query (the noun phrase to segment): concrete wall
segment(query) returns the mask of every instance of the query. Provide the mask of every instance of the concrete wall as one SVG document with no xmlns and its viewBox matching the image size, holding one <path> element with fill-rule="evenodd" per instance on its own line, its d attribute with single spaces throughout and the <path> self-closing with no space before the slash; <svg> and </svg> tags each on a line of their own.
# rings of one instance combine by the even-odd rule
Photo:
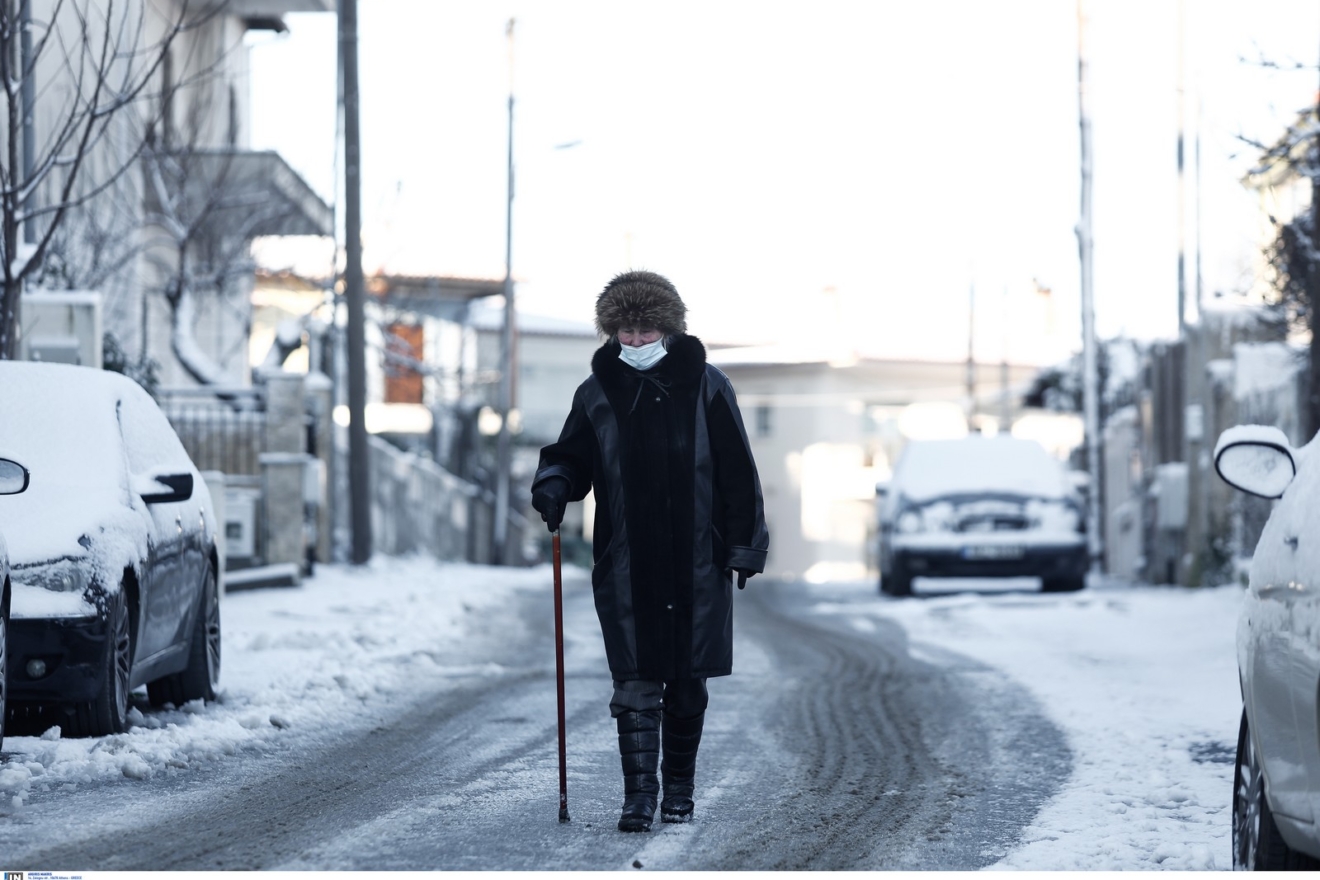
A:
<svg viewBox="0 0 1320 880">
<path fill-rule="evenodd" d="M 442 560 L 485 562 L 490 557 L 488 545 L 490 504 L 479 488 L 453 475 L 429 459 L 403 451 L 379 437 L 369 437 L 369 454 L 372 543 L 373 553 L 387 555 L 428 554 Z M 334 524 L 336 548 L 346 548 L 352 543 L 347 486 L 347 431 L 338 429 L 340 444 L 336 464 Z"/>
</svg>

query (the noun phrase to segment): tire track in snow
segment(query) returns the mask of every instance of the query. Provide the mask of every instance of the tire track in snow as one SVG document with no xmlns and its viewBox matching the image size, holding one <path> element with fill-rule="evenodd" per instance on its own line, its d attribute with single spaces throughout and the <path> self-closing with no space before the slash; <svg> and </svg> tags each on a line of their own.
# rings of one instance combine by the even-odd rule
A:
<svg viewBox="0 0 1320 880">
<path fill-rule="evenodd" d="M 759 818 L 727 837 L 723 854 L 688 867 L 716 870 L 767 869 L 854 870 L 885 869 L 974 869 L 996 862 L 1067 774 L 1071 756 L 1061 733 L 1042 716 L 1024 690 L 996 671 L 946 651 L 940 664 L 917 660 L 909 654 L 905 632 L 880 618 L 861 632 L 843 620 L 811 615 L 800 585 L 764 583 L 752 601 L 740 603 L 739 619 L 746 635 L 767 653 L 778 676 L 752 685 L 757 691 L 774 690 L 779 698 L 761 717 L 783 755 L 781 772 L 752 796 L 762 802 Z"/>
<path fill-rule="evenodd" d="M 872 858 L 879 838 L 898 841 L 946 823 L 950 814 L 946 803 L 931 804 L 930 785 L 943 782 L 948 773 L 923 745 L 912 707 L 906 705 L 904 677 L 912 673 L 895 653 L 873 642 L 779 616 L 763 602 L 747 602 L 741 610 L 749 632 L 771 653 L 776 668 L 787 671 L 776 702 L 764 718 L 784 751 L 795 756 L 795 771 L 780 793 L 768 792 L 767 821 L 752 824 L 725 856 L 709 865 L 710 869 L 842 870 L 900 866 L 887 858 L 879 865 Z"/>
</svg>

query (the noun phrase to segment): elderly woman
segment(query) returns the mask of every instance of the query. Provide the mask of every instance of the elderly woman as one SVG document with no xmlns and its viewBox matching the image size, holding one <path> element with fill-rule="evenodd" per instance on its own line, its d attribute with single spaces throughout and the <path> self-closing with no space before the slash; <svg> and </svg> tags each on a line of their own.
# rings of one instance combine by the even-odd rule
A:
<svg viewBox="0 0 1320 880">
<path fill-rule="evenodd" d="M 661 275 L 633 270 L 613 278 L 596 300 L 596 328 L 607 340 L 592 358 L 592 375 L 579 386 L 558 442 L 543 448 L 532 488 L 532 503 L 552 532 L 558 530 L 566 504 L 595 492 L 593 592 L 614 688 L 610 709 L 617 725 L 626 796 L 618 826 L 621 831 L 650 831 L 660 790 L 656 767 L 663 747 L 661 819 L 665 822 L 686 822 L 692 817 L 696 757 L 708 700 L 706 679 L 732 672 L 732 580 L 736 572 L 739 587 L 764 568 L 769 540 L 758 477 L 732 386 L 724 373 L 707 363 L 704 345 L 686 332 L 685 307 L 674 286 Z"/>
</svg>

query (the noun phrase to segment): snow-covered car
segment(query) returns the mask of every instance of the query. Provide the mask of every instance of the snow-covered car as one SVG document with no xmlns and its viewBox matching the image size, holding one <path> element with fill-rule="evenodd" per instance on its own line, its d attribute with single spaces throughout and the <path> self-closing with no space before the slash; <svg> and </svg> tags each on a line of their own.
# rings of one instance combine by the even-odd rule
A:
<svg viewBox="0 0 1320 880">
<path fill-rule="evenodd" d="M 1255 547 L 1237 628 L 1237 655 L 1243 707 L 1238 737 L 1233 797 L 1232 839 L 1234 867 L 1255 869 L 1320 868 L 1320 663 L 1320 463 L 1316 440 L 1295 450 L 1280 429 L 1263 426 L 1237 426 L 1222 433 L 1213 455 L 1219 475 L 1233 487 L 1260 497 L 1277 499 Z"/>
<path fill-rule="evenodd" d="M 131 691 L 144 684 L 151 702 L 158 705 L 213 698 L 219 674 L 221 642 L 216 529 L 209 491 L 162 411 L 137 383 L 117 373 L 69 365 L 0 361 L 0 457 L 22 464 L 30 476 L 24 493 L 0 500 L 0 530 L 7 538 L 10 561 L 9 720 L 58 727 L 68 736 L 97 736 L 122 731 L 126 726 Z"/>
<path fill-rule="evenodd" d="M 893 476 L 880 494 L 878 559 L 881 572 L 880 592 L 895 596 L 910 595 L 914 577 L 1039 577 L 1046 592 L 1082 589 L 1088 561 L 1082 502 L 1063 464 L 1033 440 L 975 435 L 958 440 L 909 441 L 894 468 Z"/>
<path fill-rule="evenodd" d="M 9 572 L 9 561 L 6 541 L 0 532 L 0 747 L 3 743 L 4 721 L 6 716 L 7 694 L 7 652 L 9 626 L 11 586 Z M 0 459 L 0 495 L 12 495 L 21 493 L 27 488 L 28 474 L 25 468 L 15 462 L 5 459 Z"/>
</svg>

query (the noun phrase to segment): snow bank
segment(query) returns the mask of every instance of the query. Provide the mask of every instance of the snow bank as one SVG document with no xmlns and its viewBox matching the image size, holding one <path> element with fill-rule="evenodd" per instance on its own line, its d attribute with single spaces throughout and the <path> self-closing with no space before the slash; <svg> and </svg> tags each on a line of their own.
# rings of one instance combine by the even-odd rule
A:
<svg viewBox="0 0 1320 880">
<path fill-rule="evenodd" d="M 440 647 L 451 645 L 478 616 L 506 607 L 515 591 L 532 589 L 550 592 L 550 568 L 508 569 L 437 563 L 429 559 L 378 559 L 363 570 L 324 565 L 302 587 L 248 592 L 223 597 L 222 610 L 224 633 L 221 696 L 214 704 L 191 703 L 179 709 L 131 711 L 131 729 L 120 735 L 91 739 L 62 739 L 57 728 L 37 737 L 5 737 L 5 760 L 0 766 L 0 816 L 19 807 L 34 793 L 120 777 L 149 778 L 288 739 L 365 723 L 373 707 L 382 707 L 425 686 L 419 683 L 460 675 L 500 674 L 498 667 L 448 669 L 437 662 Z M 565 570 L 566 580 L 578 574 Z"/>
</svg>

